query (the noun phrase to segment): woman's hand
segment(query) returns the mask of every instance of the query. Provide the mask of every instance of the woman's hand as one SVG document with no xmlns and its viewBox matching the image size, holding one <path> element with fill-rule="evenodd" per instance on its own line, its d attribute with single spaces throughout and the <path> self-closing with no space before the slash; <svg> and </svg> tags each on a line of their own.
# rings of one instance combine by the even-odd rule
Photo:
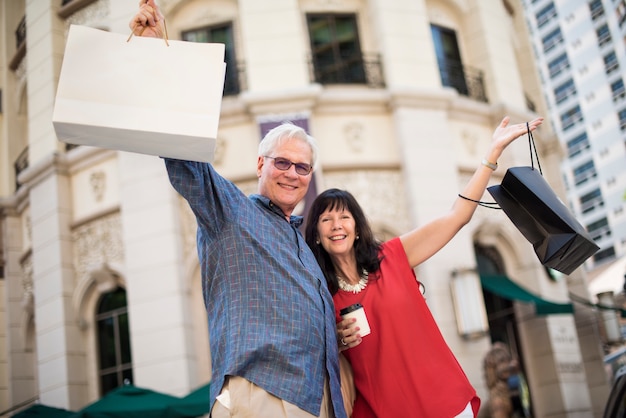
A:
<svg viewBox="0 0 626 418">
<path fill-rule="evenodd" d="M 163 35 L 162 27 L 160 23 L 165 19 L 155 1 L 156 0 L 140 0 L 138 13 L 133 17 L 129 23 L 129 26 L 133 32 L 133 35 L 147 37 L 162 37 Z"/>
<path fill-rule="evenodd" d="M 530 128 L 531 132 L 537 129 L 542 123 L 544 119 L 539 117 L 527 123 L 522 123 L 511 125 L 509 125 L 510 120 L 510 116 L 505 116 L 495 130 L 493 136 L 492 147 L 486 157 L 487 160 L 495 163 L 502 153 L 505 148 L 516 139 L 526 134 Z"/>
<path fill-rule="evenodd" d="M 359 332 L 360 328 L 355 325 L 356 318 L 347 318 L 337 323 L 337 338 L 340 352 L 357 346 L 362 342 L 362 338 Z"/>
</svg>

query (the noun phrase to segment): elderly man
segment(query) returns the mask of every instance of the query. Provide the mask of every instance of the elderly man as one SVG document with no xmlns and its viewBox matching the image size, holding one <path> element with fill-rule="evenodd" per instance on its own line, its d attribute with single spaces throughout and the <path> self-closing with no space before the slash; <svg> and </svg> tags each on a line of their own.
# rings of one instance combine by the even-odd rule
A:
<svg viewBox="0 0 626 418">
<path fill-rule="evenodd" d="M 260 143 L 257 163 L 258 193 L 247 198 L 233 183 L 221 177 L 209 163 L 165 159 L 171 184 L 188 202 L 196 217 L 198 226 L 197 243 L 202 276 L 203 293 L 207 311 L 212 360 L 211 417 L 346 417 L 340 387 L 336 330 L 333 303 L 322 272 L 298 229 L 303 218 L 293 215 L 294 208 L 304 198 L 310 183 L 317 152 L 314 140 L 302 128 L 286 123 L 271 130 Z M 161 14 L 153 0 L 141 0 L 139 11 L 129 23 L 135 34 L 145 36 L 160 36 Z"/>
</svg>

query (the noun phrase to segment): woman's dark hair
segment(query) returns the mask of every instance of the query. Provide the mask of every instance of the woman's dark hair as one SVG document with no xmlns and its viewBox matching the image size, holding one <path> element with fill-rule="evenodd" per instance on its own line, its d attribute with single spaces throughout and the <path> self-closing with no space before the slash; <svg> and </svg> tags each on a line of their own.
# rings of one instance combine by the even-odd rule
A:
<svg viewBox="0 0 626 418">
<path fill-rule="evenodd" d="M 371 273 L 378 272 L 381 261 L 380 251 L 381 243 L 376 240 L 365 215 L 361 207 L 350 192 L 333 188 L 325 191 L 316 197 L 308 213 L 305 232 L 305 238 L 323 272 L 332 296 L 338 291 L 338 280 L 330 256 L 318 241 L 317 225 L 320 215 L 327 210 L 346 210 L 351 213 L 355 221 L 355 229 L 359 238 L 354 243 L 358 271 L 364 269 Z"/>
</svg>

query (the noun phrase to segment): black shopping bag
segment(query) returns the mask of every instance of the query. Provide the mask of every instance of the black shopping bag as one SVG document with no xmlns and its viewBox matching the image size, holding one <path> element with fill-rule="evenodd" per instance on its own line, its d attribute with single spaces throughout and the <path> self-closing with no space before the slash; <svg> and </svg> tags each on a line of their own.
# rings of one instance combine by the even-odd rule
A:
<svg viewBox="0 0 626 418">
<path fill-rule="evenodd" d="M 556 195 L 542 175 L 540 166 L 535 169 L 534 162 L 532 167 L 525 166 L 508 168 L 500 185 L 488 187 L 489 192 L 505 213 L 523 235 L 533 246 L 536 254 L 543 265 L 565 274 L 570 274 L 599 249 L 585 229 Z M 531 150 L 531 164 L 533 159 L 532 150 L 534 146 L 532 134 L 528 131 Z M 535 148 L 535 155 L 539 164 L 538 156 Z"/>
</svg>

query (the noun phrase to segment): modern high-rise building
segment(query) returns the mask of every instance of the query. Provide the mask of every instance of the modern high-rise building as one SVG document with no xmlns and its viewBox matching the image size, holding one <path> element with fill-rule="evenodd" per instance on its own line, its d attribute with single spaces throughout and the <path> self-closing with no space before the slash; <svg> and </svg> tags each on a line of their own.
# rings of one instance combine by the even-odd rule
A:
<svg viewBox="0 0 626 418">
<path fill-rule="evenodd" d="M 561 168 L 568 204 L 601 249 L 586 263 L 587 269 L 592 270 L 624 255 L 626 251 L 626 91 L 624 81 L 626 74 L 626 0 L 522 0 L 543 89 L 544 99 L 548 106 L 554 130 L 562 144 L 564 156 Z"/>
</svg>

